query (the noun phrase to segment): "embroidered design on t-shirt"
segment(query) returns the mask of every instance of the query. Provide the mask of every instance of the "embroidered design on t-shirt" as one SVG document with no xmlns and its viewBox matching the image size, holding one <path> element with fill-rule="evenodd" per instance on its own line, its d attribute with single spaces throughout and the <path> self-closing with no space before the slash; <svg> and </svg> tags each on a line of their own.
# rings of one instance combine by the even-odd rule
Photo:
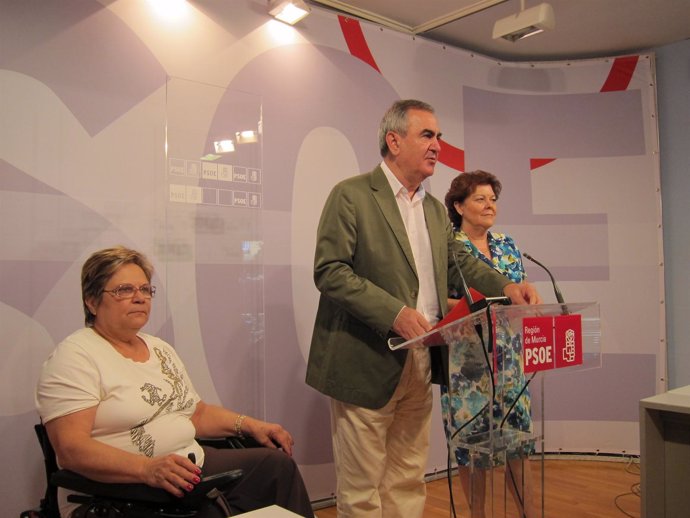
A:
<svg viewBox="0 0 690 518">
<path fill-rule="evenodd" d="M 173 360 L 172 356 L 169 351 L 163 350 L 157 347 L 153 347 L 153 352 L 160 362 L 161 371 L 166 378 L 165 382 L 169 385 L 169 393 L 163 388 L 150 383 L 146 383 L 140 387 L 142 399 L 151 406 L 157 407 L 154 413 L 148 418 L 139 423 L 130 430 L 130 438 L 139 451 L 150 458 L 154 455 L 155 447 L 155 439 L 145 431 L 145 425 L 157 418 L 160 414 L 176 411 L 180 412 L 191 408 L 194 404 L 194 399 L 189 397 L 189 388 L 181 371 Z"/>
</svg>

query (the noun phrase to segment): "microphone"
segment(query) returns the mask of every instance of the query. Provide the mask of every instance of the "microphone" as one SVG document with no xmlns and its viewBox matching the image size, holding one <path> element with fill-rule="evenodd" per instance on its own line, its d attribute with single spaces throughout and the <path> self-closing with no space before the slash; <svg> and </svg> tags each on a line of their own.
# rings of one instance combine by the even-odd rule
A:
<svg viewBox="0 0 690 518">
<path fill-rule="evenodd" d="M 466 282 L 464 276 L 458 263 L 457 252 L 453 250 L 452 254 L 455 267 L 459 275 L 461 280 L 462 294 L 467 304 L 470 313 L 477 311 L 486 307 L 487 303 L 486 299 L 481 299 L 475 302 L 473 298 Z"/>
<path fill-rule="evenodd" d="M 536 264 L 546 271 L 546 272 L 550 278 L 554 291 L 556 299 L 559 304 L 565 304 L 563 296 L 553 276 L 547 267 L 532 257 L 532 256 L 525 252 L 522 252 L 522 255 L 532 262 Z"/>
</svg>

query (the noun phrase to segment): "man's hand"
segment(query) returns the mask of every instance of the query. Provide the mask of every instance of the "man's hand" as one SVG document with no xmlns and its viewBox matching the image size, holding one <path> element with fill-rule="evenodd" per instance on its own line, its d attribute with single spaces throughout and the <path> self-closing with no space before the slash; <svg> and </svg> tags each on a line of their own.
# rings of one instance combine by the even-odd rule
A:
<svg viewBox="0 0 690 518">
<path fill-rule="evenodd" d="M 526 281 L 519 284 L 513 283 L 509 284 L 503 289 L 503 293 L 510 298 L 512 303 L 517 305 L 534 304 L 541 304 L 542 300 L 534 285 Z"/>
<path fill-rule="evenodd" d="M 415 338 L 422 335 L 431 330 L 432 327 L 423 315 L 414 309 L 404 306 L 395 320 L 392 329 L 396 334 L 408 340 Z"/>
</svg>

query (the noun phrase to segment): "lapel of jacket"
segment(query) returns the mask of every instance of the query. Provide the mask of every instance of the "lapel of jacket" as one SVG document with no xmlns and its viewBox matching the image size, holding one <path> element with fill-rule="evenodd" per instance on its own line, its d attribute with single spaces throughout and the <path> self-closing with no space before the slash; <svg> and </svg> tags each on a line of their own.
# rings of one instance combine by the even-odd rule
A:
<svg viewBox="0 0 690 518">
<path fill-rule="evenodd" d="M 374 198 L 393 233 L 412 271 L 417 275 L 414 259 L 411 247 L 404 224 L 401 217 L 397 202 L 390 186 L 389 182 L 380 166 L 379 166 L 372 172 L 371 183 Z"/>
<path fill-rule="evenodd" d="M 447 279 L 440 273 L 447 270 L 447 263 L 448 259 L 447 252 L 448 244 L 446 230 L 446 219 L 439 220 L 438 213 L 434 208 L 434 202 L 427 191 L 423 204 L 426 223 L 429 234 L 430 244 L 435 274 L 438 283 Z"/>
</svg>

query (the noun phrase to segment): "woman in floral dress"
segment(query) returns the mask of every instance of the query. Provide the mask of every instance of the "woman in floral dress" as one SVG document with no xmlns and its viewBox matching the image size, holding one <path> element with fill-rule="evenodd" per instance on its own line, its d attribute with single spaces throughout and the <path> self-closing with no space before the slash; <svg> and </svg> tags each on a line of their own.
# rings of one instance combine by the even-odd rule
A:
<svg viewBox="0 0 690 518">
<path fill-rule="evenodd" d="M 445 198 L 445 203 L 455 230 L 455 239 L 464 243 L 466 250 L 516 283 L 524 282 L 526 277 L 520 252 L 512 238 L 508 235 L 491 231 L 497 214 L 497 201 L 502 187 L 500 182 L 493 174 L 483 171 L 462 173 L 454 179 Z M 451 364 L 459 365 L 460 369 L 451 375 L 450 386 L 441 386 L 441 404 L 445 430 L 448 437 L 460 430 L 464 437 L 488 431 L 490 426 L 488 407 L 492 388 L 484 359 L 470 353 L 482 349 L 471 345 L 467 342 L 480 340 L 476 335 L 462 337 L 467 347 L 451 348 Z M 525 432 L 532 432 L 529 391 L 524 390 L 525 383 L 520 336 L 504 326 L 497 325 L 496 367 L 502 373 L 503 405 L 493 404 L 493 425 Z M 458 447 L 455 451 L 461 483 L 470 506 L 472 518 L 485 518 L 484 502 L 486 491 L 486 469 L 474 469 L 475 476 L 471 477 L 469 451 Z M 512 476 L 517 483 L 509 485 L 517 506 L 522 510 L 522 518 L 532 518 L 537 516 L 533 509 L 529 480 L 529 461 L 519 462 L 508 461 L 506 476 Z M 458 300 L 449 301 L 450 308 Z M 517 487 L 525 487 L 524 495 Z"/>
</svg>

